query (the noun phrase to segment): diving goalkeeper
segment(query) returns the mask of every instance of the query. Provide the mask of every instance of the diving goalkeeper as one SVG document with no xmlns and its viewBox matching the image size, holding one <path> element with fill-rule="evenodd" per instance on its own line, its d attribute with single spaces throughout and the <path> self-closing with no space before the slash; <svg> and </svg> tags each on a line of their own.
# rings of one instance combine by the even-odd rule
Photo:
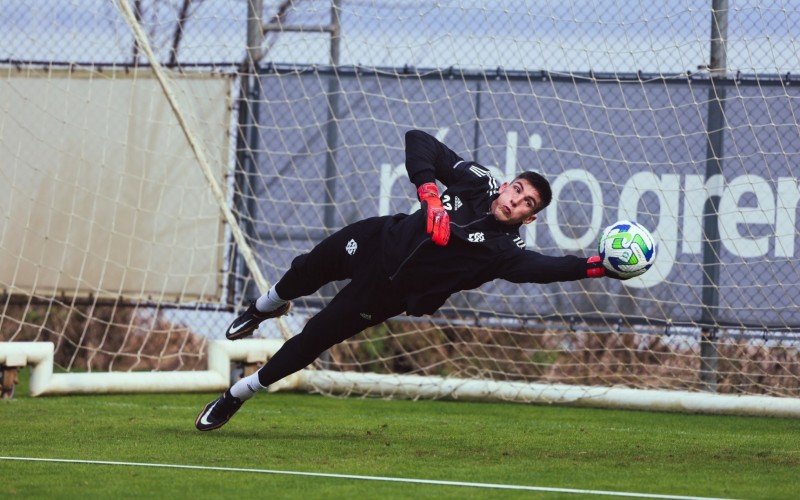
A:
<svg viewBox="0 0 800 500">
<path fill-rule="evenodd" d="M 206 405 L 195 421 L 197 429 L 204 431 L 215 429 L 227 423 L 245 401 L 277 381 L 309 365 L 324 351 L 370 327 L 402 313 L 417 316 L 434 313 L 453 293 L 474 288 L 498 278 L 517 283 L 549 283 L 607 276 L 620 279 L 602 266 L 600 257 L 550 256 L 527 250 L 520 234 L 521 225 L 532 223 L 551 200 L 551 188 L 545 177 L 533 172 L 523 172 L 509 183 L 498 184 L 485 167 L 463 159 L 431 135 L 413 129 L 405 134 L 406 166 L 410 180 L 416 186 L 421 208 L 414 213 L 370 218 L 348 225 L 321 242 L 309 252 L 294 258 L 290 268 L 277 283 L 231 323 L 226 333 L 228 340 L 237 340 L 251 335 L 262 321 L 287 314 L 291 300 L 311 294 L 329 282 L 350 279 L 349 283 L 264 365 L 255 373 L 236 382 L 218 398 Z M 440 196 L 435 180 L 447 187 Z"/>
</svg>

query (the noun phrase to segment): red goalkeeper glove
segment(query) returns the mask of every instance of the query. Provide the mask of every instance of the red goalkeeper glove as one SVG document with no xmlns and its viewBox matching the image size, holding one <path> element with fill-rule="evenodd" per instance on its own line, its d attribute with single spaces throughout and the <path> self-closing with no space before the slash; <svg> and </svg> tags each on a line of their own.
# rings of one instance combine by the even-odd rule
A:
<svg viewBox="0 0 800 500">
<path fill-rule="evenodd" d="M 602 263 L 600 256 L 591 256 L 587 261 L 587 266 L 586 275 L 590 278 L 594 278 L 607 277 L 621 280 L 622 278 L 615 273 L 605 268 Z"/>
<path fill-rule="evenodd" d="M 432 241 L 437 245 L 442 246 L 446 246 L 449 240 L 450 234 L 450 220 L 449 215 L 442 205 L 439 195 L 438 189 L 435 183 L 430 182 L 419 186 L 417 191 L 420 202 L 425 204 L 427 213 L 427 219 L 426 232 L 431 235 Z"/>
</svg>

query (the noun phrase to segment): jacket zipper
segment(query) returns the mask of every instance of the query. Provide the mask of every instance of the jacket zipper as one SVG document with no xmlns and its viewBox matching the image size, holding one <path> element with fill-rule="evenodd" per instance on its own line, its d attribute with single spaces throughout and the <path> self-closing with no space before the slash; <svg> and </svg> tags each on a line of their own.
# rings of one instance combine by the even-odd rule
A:
<svg viewBox="0 0 800 500">
<path fill-rule="evenodd" d="M 488 214 L 478 219 L 472 221 L 466 224 L 462 225 L 457 224 L 453 222 L 451 222 L 452 225 L 462 229 L 474 224 L 482 221 L 488 218 Z"/>
<path fill-rule="evenodd" d="M 394 281 L 393 280 L 406 264 L 424 244 L 432 240 L 428 239 L 423 239 L 415 248 L 401 263 L 393 274 L 389 278 L 390 281 Z M 460 225 L 453 222 L 449 223 L 452 225 L 462 229 L 467 227 L 471 225 L 482 221 L 486 219 L 488 215 L 480 218 L 463 225 Z"/>
<path fill-rule="evenodd" d="M 422 246 L 426 243 L 431 240 L 427 239 L 423 239 L 417 246 L 401 263 L 394 273 L 389 277 L 390 282 L 394 280 L 394 279 L 404 266 Z"/>
</svg>

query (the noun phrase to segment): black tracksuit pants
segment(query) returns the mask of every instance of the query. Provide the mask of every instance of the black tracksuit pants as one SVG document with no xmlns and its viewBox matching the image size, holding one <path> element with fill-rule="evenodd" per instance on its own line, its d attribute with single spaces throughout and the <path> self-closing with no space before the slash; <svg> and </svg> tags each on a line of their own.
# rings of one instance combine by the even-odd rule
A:
<svg viewBox="0 0 800 500">
<path fill-rule="evenodd" d="M 283 300 L 291 300 L 314 293 L 325 284 L 350 278 L 351 280 L 327 305 L 308 321 L 301 333 L 286 341 L 282 347 L 258 372 L 259 380 L 262 385 L 267 386 L 309 365 L 325 350 L 363 331 L 405 311 L 404 301 L 394 289 L 381 265 L 380 245 L 381 231 L 386 219 L 377 217 L 360 221 L 345 227 L 322 241 L 308 253 L 301 255 L 294 259 L 290 268 L 275 286 L 278 294 Z"/>
</svg>

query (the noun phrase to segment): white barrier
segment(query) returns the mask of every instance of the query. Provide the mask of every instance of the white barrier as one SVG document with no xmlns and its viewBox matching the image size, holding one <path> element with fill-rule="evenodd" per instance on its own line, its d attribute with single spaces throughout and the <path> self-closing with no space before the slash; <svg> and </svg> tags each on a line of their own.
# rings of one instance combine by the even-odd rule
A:
<svg viewBox="0 0 800 500">
<path fill-rule="evenodd" d="M 344 394 L 366 394 L 383 397 L 430 398 L 560 404 L 565 405 L 679 412 L 791 417 L 800 417 L 800 399 L 750 395 L 731 395 L 700 392 L 634 389 L 623 387 L 576 386 L 561 384 L 486 381 L 411 375 L 390 375 L 305 369 L 298 372 L 269 387 L 271 391 L 295 389 L 313 392 Z M 208 371 L 58 373 L 53 373 L 54 344 L 50 342 L 0 342 L 0 364 L 13 367 L 31 365 L 30 392 L 32 396 L 83 393 L 185 392 L 211 392 L 224 390 L 230 385 L 230 362 L 265 363 L 283 344 L 281 340 L 245 339 L 237 341 L 210 341 L 208 353 Z"/>
<path fill-rule="evenodd" d="M 54 347 L 53 342 L 0 342 L 0 364 L 12 367 L 32 366 L 29 388 L 32 396 L 64 394 L 87 393 L 179 392 L 210 392 L 223 390 L 230 385 L 230 363 L 235 360 L 251 363 L 263 363 L 279 349 L 283 342 L 279 340 L 245 339 L 234 342 L 226 341 L 210 341 L 208 351 L 208 371 L 178 371 L 59 373 L 53 373 Z M 296 378 L 274 389 L 284 388 Z"/>
</svg>

